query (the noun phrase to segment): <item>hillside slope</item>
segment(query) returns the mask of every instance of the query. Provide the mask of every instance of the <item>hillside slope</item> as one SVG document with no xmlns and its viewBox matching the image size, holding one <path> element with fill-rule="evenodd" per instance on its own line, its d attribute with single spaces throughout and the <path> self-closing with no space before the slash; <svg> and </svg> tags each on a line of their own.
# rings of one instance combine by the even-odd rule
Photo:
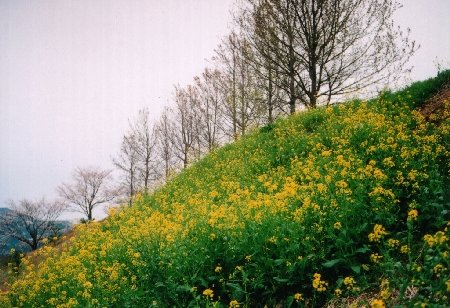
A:
<svg viewBox="0 0 450 308">
<path fill-rule="evenodd" d="M 442 77 L 417 84 L 399 93 L 387 93 L 370 102 L 356 101 L 302 113 L 281 120 L 213 153 L 180 174 L 164 187 L 149 196 L 137 196 L 132 207 L 112 211 L 105 222 L 76 226 L 77 235 L 58 248 L 46 247 L 39 251 L 46 259 L 37 265 L 24 258 L 18 279 L 9 286 L 9 292 L 0 296 L 0 304 L 15 306 L 103 307 L 194 306 L 239 307 L 321 306 L 331 302 L 343 306 L 346 298 L 369 294 L 360 304 L 370 304 L 374 307 L 404 303 L 422 303 L 447 304 L 450 293 L 449 258 L 450 126 L 448 105 L 433 123 L 427 121 L 417 110 L 419 104 L 431 96 L 442 84 Z"/>
</svg>

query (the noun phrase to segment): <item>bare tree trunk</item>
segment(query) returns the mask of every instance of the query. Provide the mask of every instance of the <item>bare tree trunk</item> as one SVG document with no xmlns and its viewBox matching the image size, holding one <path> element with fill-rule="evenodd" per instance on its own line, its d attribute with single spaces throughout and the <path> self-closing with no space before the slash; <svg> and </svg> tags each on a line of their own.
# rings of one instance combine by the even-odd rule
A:
<svg viewBox="0 0 450 308">
<path fill-rule="evenodd" d="M 183 167 L 184 169 L 188 167 L 188 149 L 186 145 L 183 152 L 184 157 L 183 158 Z"/>
<path fill-rule="evenodd" d="M 232 86 L 232 116 L 233 134 L 234 140 L 237 140 L 238 136 L 237 127 L 237 99 L 237 94 L 236 85 L 237 87 L 236 78 L 236 58 L 233 50 L 233 59 Z"/>
<path fill-rule="evenodd" d="M 289 106 L 290 114 L 294 114 L 296 109 L 296 104 L 295 85 L 295 81 L 293 76 L 294 72 L 294 71 L 291 65 L 289 80 Z"/>
<path fill-rule="evenodd" d="M 272 69 L 269 65 L 268 72 L 268 87 L 267 96 L 268 116 L 268 123 L 272 123 L 274 119 L 273 114 L 273 92 L 272 73 Z"/>
<path fill-rule="evenodd" d="M 289 93 L 289 104 L 290 114 L 294 114 L 296 109 L 296 96 L 295 77 L 296 72 L 295 65 L 295 57 L 294 53 L 293 40 L 291 36 L 289 39 Z"/>
<path fill-rule="evenodd" d="M 247 123 L 246 114 L 246 103 L 245 82 L 245 64 L 243 63 L 243 59 L 241 60 L 240 75 L 240 79 L 241 77 L 239 89 L 240 87 L 240 111 L 241 109 L 240 116 L 240 125 L 241 133 L 240 131 L 241 136 L 244 136 L 246 132 L 246 121 Z"/>
<path fill-rule="evenodd" d="M 37 249 L 38 247 L 38 242 L 36 237 L 33 237 L 32 239 L 32 243 L 31 248 L 33 251 Z"/>
</svg>

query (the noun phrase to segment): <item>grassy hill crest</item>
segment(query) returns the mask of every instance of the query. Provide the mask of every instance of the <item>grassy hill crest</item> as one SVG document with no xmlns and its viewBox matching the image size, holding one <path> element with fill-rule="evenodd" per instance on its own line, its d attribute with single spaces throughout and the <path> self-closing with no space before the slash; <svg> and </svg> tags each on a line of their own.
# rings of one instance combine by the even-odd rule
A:
<svg viewBox="0 0 450 308">
<path fill-rule="evenodd" d="M 450 81 L 450 70 L 433 79 L 416 83 L 400 92 L 386 93 L 371 101 L 354 101 L 301 113 L 282 119 L 212 153 L 174 178 L 166 185 L 150 195 L 137 195 L 132 206 L 112 211 L 104 222 L 76 226 L 75 235 L 59 247 L 44 246 L 39 252 L 43 259 L 38 265 L 24 257 L 17 278 L 8 285 L 8 292 L 0 293 L 0 306 L 119 307 L 247 307 L 346 306 L 350 297 L 359 299 L 358 305 L 382 306 L 424 304 L 445 305 L 450 295 L 449 257 L 450 159 L 450 109 L 445 97 L 436 98 L 438 107 L 426 117 L 420 110 Z"/>
</svg>

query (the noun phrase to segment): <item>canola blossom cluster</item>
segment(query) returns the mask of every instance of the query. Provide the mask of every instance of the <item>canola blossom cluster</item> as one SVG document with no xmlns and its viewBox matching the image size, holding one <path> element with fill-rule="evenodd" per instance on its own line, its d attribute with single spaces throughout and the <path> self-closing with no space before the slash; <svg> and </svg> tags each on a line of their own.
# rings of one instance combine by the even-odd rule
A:
<svg viewBox="0 0 450 308">
<path fill-rule="evenodd" d="M 24 256 L 18 269 L 14 270 L 6 292 L 0 293 L 0 307 L 148 307 L 152 306 L 249 307 L 260 305 L 319 306 L 334 298 L 353 297 L 363 292 L 380 293 L 368 304 L 377 307 L 389 306 L 390 301 L 401 303 L 446 304 L 450 297 L 448 208 L 450 165 L 450 120 L 444 117 L 438 125 L 429 122 L 412 107 L 412 97 L 390 95 L 368 102 L 356 101 L 297 114 L 286 119 L 280 120 L 212 153 L 174 178 L 152 194 L 135 196 L 132 206 L 111 210 L 109 217 L 101 222 L 76 226 L 72 236 L 57 246 L 47 245 L 32 256 Z M 379 280 L 387 273 L 396 273 L 388 282 Z"/>
</svg>

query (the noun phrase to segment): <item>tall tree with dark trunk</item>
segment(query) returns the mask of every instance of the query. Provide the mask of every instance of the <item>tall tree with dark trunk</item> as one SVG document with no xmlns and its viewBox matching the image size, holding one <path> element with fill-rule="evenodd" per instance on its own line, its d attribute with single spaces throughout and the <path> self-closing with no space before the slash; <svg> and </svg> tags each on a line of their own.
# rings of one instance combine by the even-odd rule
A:
<svg viewBox="0 0 450 308">
<path fill-rule="evenodd" d="M 315 108 L 320 102 L 329 103 L 333 98 L 368 88 L 381 82 L 389 82 L 405 70 L 407 62 L 416 49 L 414 42 L 410 42 L 408 33 L 404 33 L 394 26 L 392 16 L 400 6 L 395 0 L 245 0 L 242 13 L 239 18 L 247 37 L 258 54 L 269 60 L 285 78 L 278 79 L 277 85 L 289 92 L 291 112 L 295 112 L 295 99 L 308 108 Z"/>
<path fill-rule="evenodd" d="M 256 55 L 252 58 L 254 65 L 266 68 L 268 72 L 266 77 L 271 86 L 275 86 L 283 90 L 287 95 L 287 106 L 290 114 L 295 112 L 297 103 L 301 98 L 301 94 L 297 86 L 298 82 L 297 69 L 299 60 L 294 51 L 295 45 L 295 33 L 296 21 L 292 10 L 293 2 L 286 0 L 275 1 L 263 0 L 246 0 L 242 12 L 236 17 L 238 26 L 241 28 L 241 32 L 246 39 L 251 45 Z M 272 102 L 266 106 L 273 109 Z M 271 77 L 274 73 L 278 74 L 277 78 Z"/>
</svg>

